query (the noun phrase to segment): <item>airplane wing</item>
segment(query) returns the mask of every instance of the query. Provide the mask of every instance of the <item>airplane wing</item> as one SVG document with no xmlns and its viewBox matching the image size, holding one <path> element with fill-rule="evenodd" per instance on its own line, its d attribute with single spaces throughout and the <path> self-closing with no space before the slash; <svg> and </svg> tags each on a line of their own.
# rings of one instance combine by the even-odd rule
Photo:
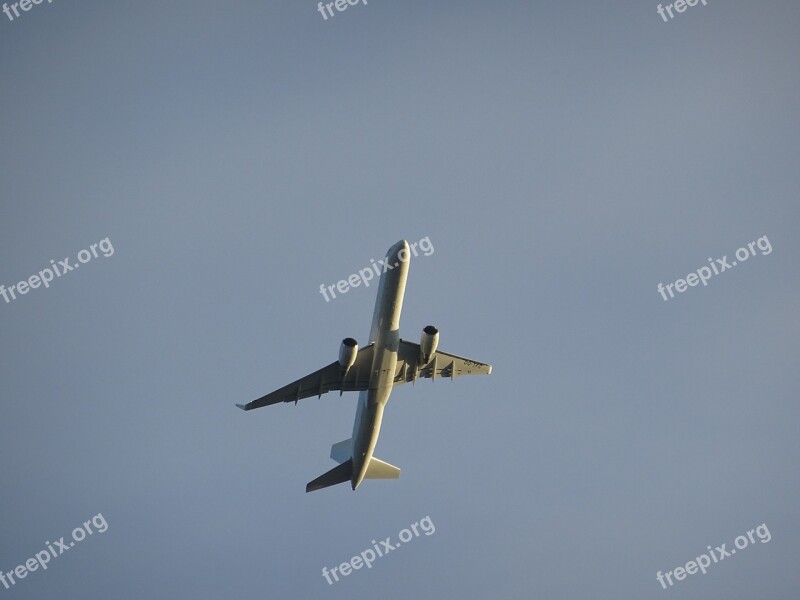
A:
<svg viewBox="0 0 800 600">
<path fill-rule="evenodd" d="M 282 402 L 293 402 L 313 396 L 320 396 L 325 393 L 336 390 L 345 391 L 362 391 L 368 389 L 369 380 L 374 351 L 374 343 L 359 350 L 354 364 L 343 379 L 341 365 L 337 360 L 327 366 L 245 405 L 237 404 L 238 407 L 246 411 Z"/>
<path fill-rule="evenodd" d="M 398 351 L 397 371 L 394 381 L 394 385 L 399 385 L 408 382 L 412 382 L 419 378 L 429 378 L 434 379 L 442 377 L 453 379 L 462 375 L 475 374 L 490 374 L 493 366 L 443 352 L 437 350 L 431 357 L 427 364 L 421 364 L 421 352 L 419 344 L 400 340 Z"/>
</svg>

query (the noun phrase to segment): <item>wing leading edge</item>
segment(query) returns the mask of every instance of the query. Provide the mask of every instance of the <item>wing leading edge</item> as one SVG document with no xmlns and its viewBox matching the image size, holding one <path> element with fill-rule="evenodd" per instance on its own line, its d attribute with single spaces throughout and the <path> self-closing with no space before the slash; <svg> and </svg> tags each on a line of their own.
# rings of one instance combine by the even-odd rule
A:
<svg viewBox="0 0 800 600">
<path fill-rule="evenodd" d="M 434 379 L 444 377 L 452 379 L 463 375 L 478 374 L 491 374 L 492 370 L 491 365 L 436 350 L 427 363 L 422 364 L 421 350 L 419 344 L 400 340 L 398 351 L 397 371 L 394 381 L 394 385 L 399 385 L 408 382 L 412 382 L 419 378 L 427 378 Z"/>
<path fill-rule="evenodd" d="M 294 402 L 314 396 L 318 396 L 331 391 L 362 391 L 368 389 L 374 349 L 374 343 L 359 350 L 355 362 L 345 374 L 338 360 L 322 368 L 260 398 L 243 405 L 237 403 L 238 407 L 246 411 L 283 402 Z"/>
</svg>

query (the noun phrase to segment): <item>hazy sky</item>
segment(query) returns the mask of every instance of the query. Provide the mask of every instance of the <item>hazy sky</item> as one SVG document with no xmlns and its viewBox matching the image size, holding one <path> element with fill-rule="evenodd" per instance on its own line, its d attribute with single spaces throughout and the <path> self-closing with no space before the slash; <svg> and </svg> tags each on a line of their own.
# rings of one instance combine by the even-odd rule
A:
<svg viewBox="0 0 800 600">
<path fill-rule="evenodd" d="M 32 6 L 12 21 L 0 12 L 0 201 L 0 283 L 7 288 L 108 237 L 114 249 L 0 307 L 0 458 L 0 571 L 7 573 L 99 513 L 109 525 L 0 593 L 0 598 L 169 599 L 357 598 L 780 599 L 795 597 L 799 588 L 799 305 L 800 3 L 707 0 L 664 23 L 653 2 L 442 2 L 370 0 L 324 20 L 313 2 L 114 2 L 53 0 Z M 334 466 L 329 446 L 350 436 L 357 395 L 329 395 L 243 414 L 233 404 L 252 400 L 336 359 L 342 337 L 367 341 L 376 287 L 357 288 L 327 303 L 318 291 L 379 259 L 393 243 L 428 237 L 436 251 L 411 262 L 401 324 L 401 337 L 417 341 L 425 324 L 440 328 L 440 349 L 493 364 L 493 375 L 405 385 L 393 391 L 375 455 L 404 469 L 397 481 L 366 481 L 354 494 L 347 484 L 305 495 L 305 484 Z M 427 516 L 437 528 L 330 586 L 320 574 Z M 655 578 L 763 524 L 772 536 L 664 590 Z M 773 247 L 665 302 L 656 290 L 764 236 Z"/>
</svg>

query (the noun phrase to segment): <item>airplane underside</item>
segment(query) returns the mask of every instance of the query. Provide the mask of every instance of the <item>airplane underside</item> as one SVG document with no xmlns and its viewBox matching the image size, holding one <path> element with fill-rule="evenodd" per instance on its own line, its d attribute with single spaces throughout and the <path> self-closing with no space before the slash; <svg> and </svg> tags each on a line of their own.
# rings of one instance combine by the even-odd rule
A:
<svg viewBox="0 0 800 600">
<path fill-rule="evenodd" d="M 491 374 L 491 365 L 438 350 L 439 330 L 430 324 L 423 329 L 419 344 L 400 339 L 400 318 L 408 273 L 409 245 L 404 239 L 389 248 L 385 263 L 395 265 L 381 274 L 368 344 L 361 349 L 351 336 L 342 340 L 337 361 L 249 403 L 236 405 L 246 411 L 283 402 L 293 402 L 334 391 L 358 391 L 359 396 L 352 437 L 333 445 L 330 456 L 340 464 L 307 484 L 306 491 L 310 492 L 350 481 L 354 491 L 364 479 L 397 479 L 400 475 L 401 469 L 374 457 L 373 453 L 379 436 L 385 406 L 394 387 L 423 378 L 434 380 L 440 378 L 454 379 L 464 374 Z"/>
</svg>

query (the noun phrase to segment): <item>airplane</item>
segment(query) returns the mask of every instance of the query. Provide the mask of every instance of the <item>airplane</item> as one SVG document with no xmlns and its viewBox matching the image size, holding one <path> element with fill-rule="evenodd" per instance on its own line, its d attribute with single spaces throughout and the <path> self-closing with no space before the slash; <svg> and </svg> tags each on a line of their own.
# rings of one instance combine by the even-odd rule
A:
<svg viewBox="0 0 800 600">
<path fill-rule="evenodd" d="M 360 349 L 355 339 L 349 337 L 342 340 L 337 361 L 247 404 L 236 405 L 246 411 L 283 402 L 292 402 L 333 391 L 359 391 L 352 437 L 332 445 L 330 457 L 340 464 L 307 484 L 306 493 L 349 481 L 354 492 L 364 479 L 396 479 L 402 470 L 373 456 L 379 435 L 386 404 L 394 387 L 421 378 L 454 378 L 469 374 L 491 374 L 492 365 L 438 351 L 439 332 L 435 326 L 424 327 L 419 345 L 399 338 L 399 324 L 409 267 L 409 243 L 402 239 L 388 250 L 379 282 L 368 345 Z"/>
</svg>

